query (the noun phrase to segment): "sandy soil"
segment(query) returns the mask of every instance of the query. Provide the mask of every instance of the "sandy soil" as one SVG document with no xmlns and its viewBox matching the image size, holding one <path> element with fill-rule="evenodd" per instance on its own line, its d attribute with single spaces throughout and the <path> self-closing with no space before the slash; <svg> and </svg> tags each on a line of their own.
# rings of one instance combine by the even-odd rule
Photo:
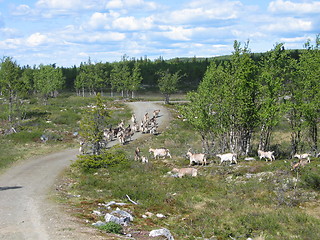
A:
<svg viewBox="0 0 320 240">
<path fill-rule="evenodd" d="M 50 239 L 54 240 L 67 239 L 87 240 L 92 239 L 120 239 L 103 236 L 95 229 L 89 226 L 84 222 L 72 216 L 69 209 L 60 204 L 53 202 L 50 197 L 55 190 L 55 185 L 64 170 L 75 160 L 78 153 L 78 149 L 69 149 L 64 151 L 40 157 L 30 159 L 20 162 L 0 175 L 0 239 L 7 240 L 18 240 L 22 239 L 31 240 L 43 240 Z M 160 129 L 164 129 L 169 124 L 169 112 L 163 107 L 155 102 L 134 102 L 128 103 L 132 108 L 139 121 L 147 111 L 151 117 L 154 109 L 161 109 L 159 120 Z M 142 134 L 135 134 L 134 139 L 139 138 Z"/>
</svg>

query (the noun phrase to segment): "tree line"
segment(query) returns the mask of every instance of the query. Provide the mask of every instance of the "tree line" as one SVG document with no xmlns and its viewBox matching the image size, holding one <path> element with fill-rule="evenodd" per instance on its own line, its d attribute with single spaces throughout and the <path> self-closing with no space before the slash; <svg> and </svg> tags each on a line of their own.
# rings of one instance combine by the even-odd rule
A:
<svg viewBox="0 0 320 240">
<path fill-rule="evenodd" d="M 8 121 L 11 123 L 13 119 L 21 118 L 19 108 L 27 97 L 36 96 L 43 101 L 46 105 L 49 98 L 54 97 L 61 91 L 75 91 L 80 96 L 85 96 L 86 94 L 95 95 L 98 93 L 105 94 L 109 93 L 112 98 L 115 92 L 121 93 L 122 97 L 134 98 L 136 92 L 146 85 L 154 90 L 157 88 L 165 97 L 166 103 L 168 103 L 170 95 L 178 90 L 182 86 L 178 86 L 180 78 L 186 78 L 187 74 L 182 74 L 179 66 L 183 64 L 176 60 L 174 63 L 165 63 L 162 58 L 153 62 L 147 59 L 134 60 L 124 56 L 119 62 L 109 63 L 92 63 L 90 59 L 86 63 L 81 63 L 79 67 L 68 68 L 58 67 L 54 64 L 46 65 L 41 64 L 33 67 L 27 66 L 20 67 L 12 57 L 3 57 L 0 63 L 0 97 L 5 99 L 1 102 L 7 103 L 8 109 Z M 206 69 L 204 69 L 197 74 L 203 75 Z M 202 60 L 198 64 L 203 65 Z M 153 78 L 151 82 L 149 78 Z"/>
<path fill-rule="evenodd" d="M 198 130 L 202 137 L 203 147 L 207 152 L 219 151 L 220 152 L 231 151 L 246 155 L 252 150 L 252 135 L 258 132 L 260 137 L 258 148 L 263 150 L 270 149 L 272 132 L 284 115 L 291 127 L 291 136 L 292 154 L 303 149 L 302 134 L 306 135 L 312 151 L 316 152 L 318 148 L 318 129 L 319 95 L 319 34 L 314 45 L 309 41 L 305 43 L 304 50 L 285 50 L 283 44 L 277 44 L 270 52 L 254 54 L 249 50 L 249 41 L 242 46 L 235 40 L 234 51 L 231 55 L 212 58 L 177 58 L 165 61 L 161 58 L 151 61 L 147 57 L 138 59 L 129 59 L 125 54 L 119 62 L 92 63 L 90 59 L 86 62 L 70 68 L 58 67 L 54 64 L 34 66 L 20 66 L 10 57 L 3 57 L 0 63 L 0 94 L 7 104 L 9 123 L 12 119 L 21 117 L 19 107 L 29 95 L 37 95 L 43 99 L 43 104 L 47 103 L 49 97 L 55 97 L 59 91 L 74 91 L 81 96 L 88 94 L 107 93 L 113 96 L 114 92 L 119 92 L 124 97 L 135 97 L 135 92 L 144 87 L 160 91 L 165 97 L 165 102 L 168 103 L 170 95 L 180 90 L 188 91 L 195 90 L 187 95 L 191 103 L 183 110 L 191 124 Z"/>
<path fill-rule="evenodd" d="M 219 64 L 213 61 L 206 71 L 204 77 L 197 90 L 188 93 L 189 103 L 181 109 L 188 122 L 201 134 L 203 149 L 208 153 L 226 152 L 230 151 L 242 155 L 247 155 L 256 150 L 252 142 L 254 133 L 258 138 L 258 149 L 266 151 L 272 149 L 272 135 L 276 126 L 282 121 L 290 127 L 291 156 L 299 152 L 305 151 L 312 152 L 315 156 L 318 151 L 318 131 L 320 107 L 320 38 L 318 34 L 314 46 L 309 40 L 305 43 L 304 48 L 298 58 L 293 57 L 284 47 L 282 43 L 276 44 L 273 49 L 262 56 L 256 62 L 252 57 L 249 47 L 249 41 L 242 46 L 239 42 L 234 41 L 234 50 L 229 61 L 225 61 Z"/>
</svg>

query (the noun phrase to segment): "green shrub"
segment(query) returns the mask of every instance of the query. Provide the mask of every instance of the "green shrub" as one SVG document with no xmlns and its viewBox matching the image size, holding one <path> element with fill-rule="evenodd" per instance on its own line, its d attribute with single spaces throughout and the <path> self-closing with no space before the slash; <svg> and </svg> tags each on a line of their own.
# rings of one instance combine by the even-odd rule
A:
<svg viewBox="0 0 320 240">
<path fill-rule="evenodd" d="M 320 190 L 320 175 L 316 173 L 312 172 L 311 172 L 307 174 L 303 174 L 302 177 L 304 187 L 309 188 L 316 190 Z"/>
<path fill-rule="evenodd" d="M 107 225 L 99 226 L 98 228 L 103 231 L 105 231 L 109 233 L 121 234 L 122 232 L 122 226 L 116 223 L 112 222 L 108 222 L 108 223 L 105 224 Z"/>
<path fill-rule="evenodd" d="M 19 143 L 25 143 L 39 140 L 43 132 L 38 130 L 36 131 L 22 131 L 8 135 L 7 134 L 6 139 L 12 140 Z"/>
<path fill-rule="evenodd" d="M 51 117 L 52 122 L 56 124 L 60 124 L 71 125 L 71 126 L 76 125 L 79 120 L 81 120 L 81 116 L 78 114 L 77 113 L 68 111 L 69 112 L 62 112 L 58 114 Z"/>
<path fill-rule="evenodd" d="M 114 152 L 110 151 L 107 151 L 99 155 L 80 155 L 76 161 L 73 165 L 74 167 L 78 167 L 82 170 L 87 171 L 91 169 L 97 169 L 102 168 L 113 167 L 118 165 L 122 165 L 124 166 L 128 165 L 129 162 L 127 157 L 124 151 L 120 150 L 118 150 Z"/>
</svg>

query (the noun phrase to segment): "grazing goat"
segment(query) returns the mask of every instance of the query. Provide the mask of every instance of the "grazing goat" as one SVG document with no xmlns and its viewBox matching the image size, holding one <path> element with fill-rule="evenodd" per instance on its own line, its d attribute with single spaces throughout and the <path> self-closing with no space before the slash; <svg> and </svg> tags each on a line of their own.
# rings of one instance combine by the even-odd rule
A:
<svg viewBox="0 0 320 240">
<path fill-rule="evenodd" d="M 172 158 L 170 154 L 169 149 L 163 148 L 157 149 L 149 148 L 149 152 L 150 154 L 153 153 L 155 159 L 157 159 L 157 157 L 161 157 L 165 158 L 167 156 L 171 158 Z"/>
<path fill-rule="evenodd" d="M 207 161 L 206 163 L 206 158 L 205 154 L 199 153 L 201 154 L 193 154 L 191 153 L 191 149 L 189 149 L 187 153 L 188 158 L 189 156 L 190 162 L 189 166 L 191 166 L 193 163 L 198 164 L 202 164 L 202 166 L 206 165 Z"/>
<path fill-rule="evenodd" d="M 311 154 L 306 153 L 304 154 L 296 154 L 292 157 L 294 158 L 298 158 L 299 160 L 306 159 L 307 159 L 307 160 L 310 164 L 310 158 Z"/>
<path fill-rule="evenodd" d="M 141 157 L 141 162 L 144 163 L 148 163 L 148 158 L 144 156 Z"/>
<path fill-rule="evenodd" d="M 271 151 L 265 152 L 261 150 L 258 150 L 258 155 L 261 161 L 262 158 L 264 158 L 266 159 L 267 162 L 269 158 L 270 162 L 271 161 L 275 160 L 274 153 L 274 151 Z"/>
<path fill-rule="evenodd" d="M 292 164 L 292 166 L 291 171 L 292 171 L 300 167 L 303 167 L 307 164 L 311 162 L 308 160 L 306 160 L 300 159 L 298 163 Z"/>
<path fill-rule="evenodd" d="M 141 156 L 140 158 L 140 150 L 138 146 L 135 150 L 135 155 L 134 159 L 135 161 L 140 160 Z"/>
<path fill-rule="evenodd" d="M 230 161 L 230 163 L 231 165 L 233 161 L 236 165 L 237 163 L 237 155 L 233 153 L 227 153 L 225 154 L 217 154 L 216 156 L 220 158 L 220 165 L 224 162 Z"/>
<path fill-rule="evenodd" d="M 153 112 L 153 116 L 156 118 L 159 117 L 160 110 L 154 110 Z"/>
<path fill-rule="evenodd" d="M 185 168 L 177 169 L 179 168 L 174 168 L 173 167 L 172 172 L 178 173 L 178 177 L 181 178 L 184 176 L 189 176 L 196 177 L 197 175 L 197 169 L 193 168 Z"/>
</svg>

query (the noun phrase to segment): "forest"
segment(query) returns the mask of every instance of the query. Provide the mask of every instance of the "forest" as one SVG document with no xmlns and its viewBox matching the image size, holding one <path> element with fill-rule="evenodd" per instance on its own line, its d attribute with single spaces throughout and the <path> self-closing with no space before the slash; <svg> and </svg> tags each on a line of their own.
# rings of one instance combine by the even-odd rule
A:
<svg viewBox="0 0 320 240">
<path fill-rule="evenodd" d="M 75 92 L 80 96 L 100 94 L 113 97 L 115 92 L 126 98 L 134 98 L 137 91 L 160 91 L 169 103 L 170 94 L 177 92 L 188 93 L 187 98 L 190 102 L 180 110 L 191 124 L 201 135 L 203 151 L 210 153 L 231 151 L 241 155 L 249 155 L 254 149 L 252 145 L 252 138 L 255 133 L 260 136 L 258 148 L 262 150 L 268 150 L 273 147 L 271 142 L 273 129 L 285 118 L 290 126 L 291 147 L 290 152 L 292 156 L 296 153 L 303 151 L 312 152 L 315 157 L 318 152 L 318 131 L 320 103 L 319 87 L 320 67 L 320 58 L 319 53 L 320 39 L 318 34 L 315 43 L 305 42 L 304 49 L 296 50 L 285 50 L 283 43 L 275 44 L 274 49 L 264 53 L 252 53 L 247 42 L 242 45 L 238 41 L 234 41 L 234 50 L 231 55 L 211 58 L 178 58 L 167 60 L 160 58 L 152 61 L 147 58 L 131 59 L 126 55 L 118 62 L 92 63 L 90 59 L 86 62 L 70 68 L 58 67 L 54 64 L 34 66 L 19 66 L 12 57 L 3 57 L 0 67 L 0 86 L 2 103 L 7 106 L 7 111 L 3 112 L 0 117 L 7 126 L 14 127 L 24 116 L 21 105 L 31 96 L 37 96 L 45 105 L 49 98 L 55 97 L 62 92 Z"/>
</svg>

